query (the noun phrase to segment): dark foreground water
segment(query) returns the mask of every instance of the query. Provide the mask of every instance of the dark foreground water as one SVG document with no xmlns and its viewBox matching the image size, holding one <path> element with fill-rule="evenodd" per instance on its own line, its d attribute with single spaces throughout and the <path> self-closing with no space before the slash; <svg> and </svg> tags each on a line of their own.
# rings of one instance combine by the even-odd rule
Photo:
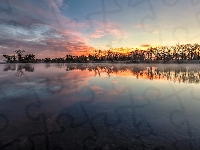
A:
<svg viewBox="0 0 200 150">
<path fill-rule="evenodd" d="M 79 150 L 84 149 L 101 150 L 123 150 L 148 149 L 152 150 L 171 149 L 200 149 L 200 65 L 184 65 L 134 64 L 135 65 L 115 64 L 0 64 L 0 149 L 29 149 L 68 150 L 75 149 Z"/>
</svg>

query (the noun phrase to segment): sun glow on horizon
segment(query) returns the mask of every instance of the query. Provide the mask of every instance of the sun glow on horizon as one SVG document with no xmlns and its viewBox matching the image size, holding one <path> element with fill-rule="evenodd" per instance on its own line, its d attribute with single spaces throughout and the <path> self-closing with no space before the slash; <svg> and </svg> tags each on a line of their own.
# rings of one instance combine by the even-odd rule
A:
<svg viewBox="0 0 200 150">
<path fill-rule="evenodd" d="M 143 50 L 145 51 L 151 48 L 166 46 L 172 46 L 177 43 L 186 44 L 198 43 L 200 36 L 197 31 L 199 30 L 199 18 L 198 20 L 199 4 L 196 8 L 188 1 L 181 1 L 172 7 L 168 7 L 161 1 L 153 1 L 150 8 L 146 0 L 139 3 L 135 3 L 135 9 L 125 1 L 119 3 L 119 5 L 116 5 L 115 1 L 102 1 L 106 7 L 107 12 L 113 11 L 113 13 L 103 14 L 94 13 L 102 10 L 102 5 L 100 1 L 91 1 L 87 3 L 82 1 L 78 3 L 75 1 L 69 0 L 65 1 L 61 0 L 55 0 L 45 1 L 40 4 L 32 0 L 27 1 L 9 1 L 10 8 L 12 8 L 12 12 L 7 13 L 7 2 L 2 0 L 0 8 L 3 12 L 0 18 L 1 22 L 0 30 L 1 30 L 0 46 L 1 54 L 12 54 L 17 48 L 24 49 L 26 52 L 35 54 L 39 59 L 43 56 L 52 58 L 59 57 L 63 57 L 68 54 L 77 56 L 84 55 L 95 54 L 99 49 L 101 53 L 111 51 L 115 53 L 128 53 L 135 50 Z M 151 14 L 151 6 L 154 8 L 154 14 Z M 151 15 L 154 19 L 147 18 Z M 4 59 L 1 55 L 0 59 Z"/>
</svg>

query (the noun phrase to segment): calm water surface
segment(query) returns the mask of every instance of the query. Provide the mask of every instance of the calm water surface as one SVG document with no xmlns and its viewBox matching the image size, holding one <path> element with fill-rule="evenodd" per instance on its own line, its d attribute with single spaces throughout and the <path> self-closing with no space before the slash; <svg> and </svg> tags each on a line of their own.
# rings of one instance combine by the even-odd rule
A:
<svg viewBox="0 0 200 150">
<path fill-rule="evenodd" d="M 81 149 L 104 149 L 108 150 L 115 149 L 148 149 L 152 150 L 167 149 L 199 149 L 200 147 L 200 82 L 200 65 L 193 65 L 187 64 L 181 65 L 169 64 L 171 65 L 151 64 L 83 64 L 0 64 L 0 117 L 1 149 Z"/>
</svg>

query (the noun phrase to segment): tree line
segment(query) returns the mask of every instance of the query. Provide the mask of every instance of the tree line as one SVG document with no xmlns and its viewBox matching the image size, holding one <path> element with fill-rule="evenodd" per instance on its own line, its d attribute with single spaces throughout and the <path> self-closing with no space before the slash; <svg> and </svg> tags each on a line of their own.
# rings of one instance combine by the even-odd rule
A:
<svg viewBox="0 0 200 150">
<path fill-rule="evenodd" d="M 111 49 L 104 51 L 100 50 L 96 50 L 93 54 L 77 56 L 71 55 L 67 55 L 63 57 L 57 58 L 52 58 L 36 59 L 34 54 L 26 54 L 24 57 L 23 55 L 25 51 L 23 50 L 17 50 L 15 51 L 17 55 L 11 55 L 13 56 L 6 55 L 2 55 L 6 58 L 6 62 L 43 62 L 62 63 L 66 63 L 68 62 L 73 63 L 77 63 L 98 62 L 123 62 L 138 63 L 165 62 L 163 63 L 172 62 L 186 62 L 196 60 L 200 60 L 200 45 L 196 43 L 197 44 L 186 44 L 180 45 L 178 44 L 174 46 L 166 46 L 154 47 L 150 47 L 145 50 L 137 49 L 127 49 L 123 48 L 119 49 L 122 51 L 118 52 L 117 53 L 116 49 Z"/>
<path fill-rule="evenodd" d="M 27 54 L 24 56 L 23 56 L 25 51 L 20 49 L 19 49 L 15 51 L 16 53 L 16 55 L 3 55 L 6 60 L 5 61 L 10 63 L 21 62 L 25 63 L 28 62 L 35 62 L 36 61 L 35 56 L 34 54 Z"/>
</svg>

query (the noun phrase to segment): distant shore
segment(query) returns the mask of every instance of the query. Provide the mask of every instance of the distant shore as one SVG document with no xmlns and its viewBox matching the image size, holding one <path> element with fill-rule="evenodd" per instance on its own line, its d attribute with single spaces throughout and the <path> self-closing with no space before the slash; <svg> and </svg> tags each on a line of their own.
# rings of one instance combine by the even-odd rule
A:
<svg viewBox="0 0 200 150">
<path fill-rule="evenodd" d="M 43 61 L 27 62 L 0 62 L 0 64 L 4 64 L 19 63 L 112 63 L 110 64 L 114 63 L 119 64 L 119 63 L 126 64 L 200 64 L 200 60 L 172 60 L 174 61 L 170 60 L 172 61 L 155 60 L 149 61 L 151 60 L 143 61 L 138 61 L 129 60 L 125 61 L 95 61 L 79 62 L 72 62 L 74 61 L 68 62 L 47 62 Z"/>
</svg>

